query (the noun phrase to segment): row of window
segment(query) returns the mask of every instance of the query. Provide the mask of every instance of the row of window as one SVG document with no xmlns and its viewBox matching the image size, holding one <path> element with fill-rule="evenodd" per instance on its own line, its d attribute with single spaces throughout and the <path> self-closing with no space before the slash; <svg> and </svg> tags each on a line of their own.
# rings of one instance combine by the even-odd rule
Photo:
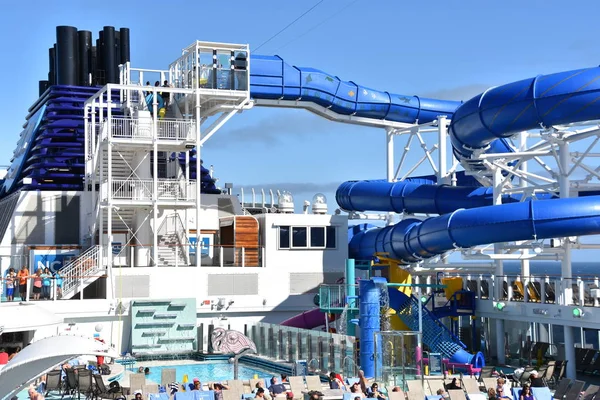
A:
<svg viewBox="0 0 600 400">
<path fill-rule="evenodd" d="M 336 249 L 336 227 L 333 226 L 319 227 L 285 226 L 279 226 L 279 249 Z"/>
</svg>

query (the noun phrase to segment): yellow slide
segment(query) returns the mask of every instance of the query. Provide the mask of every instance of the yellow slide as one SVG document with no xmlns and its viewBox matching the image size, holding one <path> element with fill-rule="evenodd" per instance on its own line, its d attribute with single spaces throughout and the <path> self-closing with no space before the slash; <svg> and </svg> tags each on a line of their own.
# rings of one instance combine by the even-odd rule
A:
<svg viewBox="0 0 600 400">
<path fill-rule="evenodd" d="M 404 269 L 398 266 L 398 263 L 394 260 L 386 257 L 387 253 L 377 253 L 376 255 L 381 261 L 379 265 L 388 265 L 388 281 L 391 283 L 412 284 L 412 275 Z M 392 314 L 390 317 L 390 322 L 392 330 L 406 331 L 410 330 L 408 326 L 404 324 L 400 317 L 396 314 L 395 310 L 390 310 Z M 396 290 L 400 291 L 406 295 L 411 297 L 412 291 L 412 287 L 391 287 L 390 290 Z"/>
</svg>

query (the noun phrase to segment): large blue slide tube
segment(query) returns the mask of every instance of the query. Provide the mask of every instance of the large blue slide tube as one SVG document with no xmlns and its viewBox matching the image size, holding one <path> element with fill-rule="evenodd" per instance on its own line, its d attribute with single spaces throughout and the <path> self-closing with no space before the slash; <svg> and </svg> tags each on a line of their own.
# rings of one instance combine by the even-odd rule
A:
<svg viewBox="0 0 600 400">
<path fill-rule="evenodd" d="M 451 116 L 461 103 L 456 101 L 439 100 L 391 93 L 372 89 L 355 83 L 351 81 L 344 81 L 337 77 L 313 68 L 291 66 L 278 56 L 268 56 L 254 55 L 251 57 L 250 88 L 251 96 L 256 99 L 290 100 L 294 101 L 311 102 L 327 108 L 336 113 L 343 115 L 353 115 L 359 117 L 409 123 L 422 123 L 431 122 L 441 115 Z"/>
<path fill-rule="evenodd" d="M 360 302 L 359 306 L 360 324 L 360 364 L 363 369 L 365 376 L 370 378 L 374 377 L 375 371 L 375 360 L 381 361 L 381 346 L 377 346 L 378 352 L 377 357 L 375 357 L 375 333 L 380 331 L 380 314 L 381 310 L 380 301 L 380 289 L 378 285 L 386 284 L 385 278 L 373 278 L 370 280 L 360 280 L 359 284 Z"/>
<path fill-rule="evenodd" d="M 600 234 L 600 196 L 560 199 L 545 201 L 531 201 L 470 209 L 463 209 L 438 217 L 430 218 L 423 221 L 416 219 L 406 219 L 392 226 L 359 232 L 349 242 L 349 257 L 357 259 L 370 259 L 375 252 L 387 252 L 393 257 L 408 265 L 445 252 L 455 248 L 466 248 L 486 244 L 512 241 L 544 239 L 558 237 Z"/>
<path fill-rule="evenodd" d="M 600 108 L 597 103 L 600 96 L 600 68 L 595 67 L 539 76 L 492 88 L 468 101 L 456 110 L 449 129 L 454 150 L 459 159 L 469 158 L 474 149 L 486 148 L 492 141 L 509 137 L 516 133 L 537 128 L 583 121 L 600 119 Z"/>
<path fill-rule="evenodd" d="M 422 184 L 411 180 L 391 183 L 386 181 L 376 180 L 374 181 L 348 181 L 339 186 L 336 193 L 336 201 L 341 208 L 348 211 L 379 211 L 383 212 L 441 214 L 449 213 L 461 208 L 475 208 L 493 205 L 493 188 Z M 504 203 L 520 202 L 521 195 L 505 195 L 502 199 Z"/>
</svg>

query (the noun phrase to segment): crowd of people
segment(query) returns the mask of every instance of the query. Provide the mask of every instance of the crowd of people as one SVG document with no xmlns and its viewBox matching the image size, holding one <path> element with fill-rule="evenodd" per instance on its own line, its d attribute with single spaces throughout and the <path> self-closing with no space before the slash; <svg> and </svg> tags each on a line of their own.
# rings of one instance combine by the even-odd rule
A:
<svg viewBox="0 0 600 400">
<path fill-rule="evenodd" d="M 27 290 L 30 281 L 32 283 L 31 292 L 33 295 L 33 300 L 50 300 L 52 297 L 52 288 L 54 285 L 56 292 L 56 298 L 60 299 L 62 295 L 63 278 L 58 270 L 53 274 L 49 268 L 38 268 L 34 274 L 31 274 L 27 266 L 22 266 L 18 273 L 11 266 L 6 274 L 1 280 L 4 284 L 6 300 L 10 302 L 14 301 L 16 294 L 23 301 L 27 301 Z"/>
</svg>

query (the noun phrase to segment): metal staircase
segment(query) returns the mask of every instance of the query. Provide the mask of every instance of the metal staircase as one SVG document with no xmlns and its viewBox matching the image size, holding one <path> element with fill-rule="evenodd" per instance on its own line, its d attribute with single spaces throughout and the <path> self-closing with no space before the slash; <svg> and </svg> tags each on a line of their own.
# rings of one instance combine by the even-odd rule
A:
<svg viewBox="0 0 600 400">
<path fill-rule="evenodd" d="M 106 266 L 105 259 L 102 253 L 100 246 L 96 245 L 89 248 L 78 257 L 66 265 L 61 270 L 61 275 L 63 279 L 62 296 L 63 299 L 70 299 L 78 293 L 101 277 L 106 277 Z"/>
<path fill-rule="evenodd" d="M 157 262 L 159 266 L 176 266 L 189 265 L 189 261 L 186 248 L 189 244 L 189 240 L 185 232 L 185 228 L 179 214 L 175 213 L 165 217 L 158 230 L 158 258 Z"/>
<path fill-rule="evenodd" d="M 186 262 L 186 253 L 180 241 L 179 236 L 175 233 L 171 233 L 159 236 L 158 260 L 157 262 L 159 266 L 165 266 L 188 265 Z"/>
</svg>

